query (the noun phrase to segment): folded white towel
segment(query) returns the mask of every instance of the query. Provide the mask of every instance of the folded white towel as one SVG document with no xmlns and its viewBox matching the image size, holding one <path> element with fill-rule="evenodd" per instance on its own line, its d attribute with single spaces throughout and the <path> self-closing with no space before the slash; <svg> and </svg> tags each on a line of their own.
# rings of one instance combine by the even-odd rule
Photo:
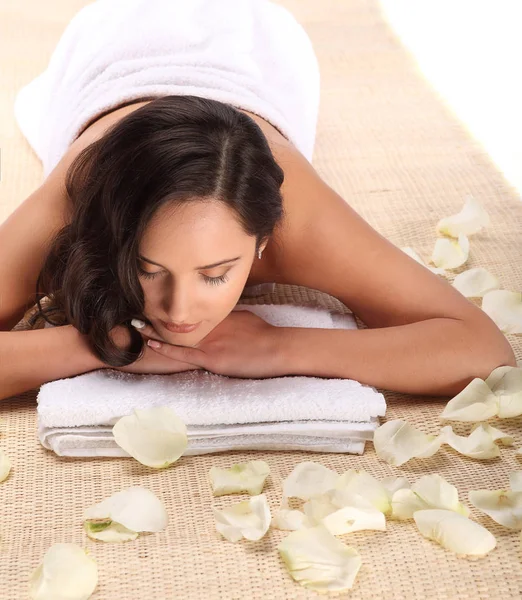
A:
<svg viewBox="0 0 522 600">
<path fill-rule="evenodd" d="M 96 116 L 132 100 L 170 95 L 194 95 L 220 101 L 257 114 L 274 125 L 311 161 L 313 151 L 320 96 L 320 79 L 318 63 L 312 44 L 304 29 L 286 8 L 268 0 L 98 0 L 85 6 L 69 22 L 52 54 L 46 69 L 18 92 L 14 108 L 19 127 L 42 162 L 45 176 L 51 171 L 86 124 Z"/>
<path fill-rule="evenodd" d="M 183 455 L 199 455 L 234 450 L 299 450 L 315 452 L 329 452 L 359 454 L 363 454 L 365 442 L 352 438 L 342 439 L 324 437 L 316 438 L 309 436 L 255 435 L 241 435 L 225 438 L 210 438 L 203 440 L 189 438 L 187 448 Z M 60 456 L 77 457 L 129 457 L 127 453 L 116 444 L 112 436 L 89 433 L 60 435 L 59 433 L 51 434 L 47 437 L 48 445 L 43 444 Z"/>
<path fill-rule="evenodd" d="M 225 377 L 205 371 L 197 370 L 168 375 L 130 374 L 109 368 L 43 384 L 38 392 L 38 434 L 43 446 L 65 456 L 128 456 L 114 441 L 111 429 L 118 419 L 137 408 L 170 405 L 187 426 L 189 444 L 185 454 L 198 454 L 243 448 L 250 449 L 299 449 L 313 451 L 363 453 L 365 439 L 370 439 L 386 409 L 384 397 L 373 388 L 353 380 L 297 376 L 255 379 Z M 234 310 L 249 310 L 275 326 L 357 329 L 353 315 L 333 314 L 323 308 L 288 305 L 252 305 L 238 304 Z"/>
</svg>

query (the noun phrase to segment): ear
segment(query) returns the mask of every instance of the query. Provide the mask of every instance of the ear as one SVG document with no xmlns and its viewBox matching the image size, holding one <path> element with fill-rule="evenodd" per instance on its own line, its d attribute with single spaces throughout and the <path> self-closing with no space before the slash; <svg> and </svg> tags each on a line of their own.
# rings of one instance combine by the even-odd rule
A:
<svg viewBox="0 0 522 600">
<path fill-rule="evenodd" d="M 259 250 L 264 251 L 268 243 L 269 239 L 269 237 L 266 237 L 261 243 L 259 247 Z"/>
</svg>

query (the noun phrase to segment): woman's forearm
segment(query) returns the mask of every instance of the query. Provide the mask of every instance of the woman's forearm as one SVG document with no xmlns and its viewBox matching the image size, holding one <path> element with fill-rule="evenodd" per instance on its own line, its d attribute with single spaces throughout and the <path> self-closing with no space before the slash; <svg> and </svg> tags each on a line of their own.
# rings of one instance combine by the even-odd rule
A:
<svg viewBox="0 0 522 600">
<path fill-rule="evenodd" d="M 91 351 L 86 341 L 86 337 L 70 324 L 65 326 L 31 330 L 0 332 L 0 400 L 14 396 L 26 391 L 34 389 L 47 382 L 70 377 L 94 370 L 107 367 Z"/>
<path fill-rule="evenodd" d="M 285 328 L 284 337 L 285 354 L 288 358 L 288 374 L 351 379 L 386 390 L 433 396 L 455 396 L 475 377 L 486 378 L 497 366 L 505 365 L 516 366 L 516 361 L 508 341 L 504 337 L 505 345 L 493 332 L 490 339 L 486 334 L 475 331 L 466 323 L 454 319 L 436 318 L 428 320 L 394 327 L 355 330 L 333 329 Z"/>
</svg>

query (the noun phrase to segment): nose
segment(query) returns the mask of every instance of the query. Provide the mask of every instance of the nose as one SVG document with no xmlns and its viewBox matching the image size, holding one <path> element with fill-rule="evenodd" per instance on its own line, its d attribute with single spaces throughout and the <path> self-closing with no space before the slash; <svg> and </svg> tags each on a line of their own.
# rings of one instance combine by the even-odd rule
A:
<svg viewBox="0 0 522 600">
<path fill-rule="evenodd" d="M 190 312 L 193 305 L 193 301 L 191 301 L 191 294 L 189 290 L 186 286 L 182 288 L 178 286 L 176 290 L 173 290 L 165 296 L 163 306 L 164 314 L 168 315 L 168 321 L 176 323 L 176 324 L 193 323 L 191 319 Z"/>
</svg>

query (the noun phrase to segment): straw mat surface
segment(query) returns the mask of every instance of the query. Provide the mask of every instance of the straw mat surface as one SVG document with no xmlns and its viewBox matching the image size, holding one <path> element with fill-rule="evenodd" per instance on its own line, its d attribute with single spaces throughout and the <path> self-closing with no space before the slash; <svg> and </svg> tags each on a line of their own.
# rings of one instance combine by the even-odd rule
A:
<svg viewBox="0 0 522 600">
<path fill-rule="evenodd" d="M 223 507 L 245 496 L 213 498 L 206 478 L 209 468 L 254 459 L 265 459 L 272 469 L 265 490 L 273 512 L 281 498 L 281 482 L 299 461 L 316 460 L 341 472 L 349 468 L 364 469 L 378 477 L 404 473 L 412 482 L 426 473 L 439 473 L 456 486 L 465 502 L 470 489 L 506 487 L 509 471 L 522 467 L 511 448 L 502 448 L 502 458 L 477 462 L 443 449 L 431 459 L 412 461 L 397 469 L 378 461 L 370 443 L 364 456 L 294 452 L 233 452 L 183 458 L 165 472 L 155 472 L 130 459 L 65 460 L 43 449 L 37 441 L 35 390 L 0 403 L 0 443 L 13 461 L 12 475 L 0 486 L 0 600 L 27 598 L 27 579 L 51 543 L 72 542 L 88 547 L 97 561 L 100 575 L 95 600 L 224 599 L 299 599 L 319 597 L 290 579 L 275 548 L 286 533 L 273 529 L 259 542 L 230 543 L 220 538 L 214 528 L 211 506 Z M 472 237 L 472 255 L 466 267 L 484 266 L 500 277 L 503 289 L 522 290 L 521 256 L 522 204 L 477 143 L 473 141 L 418 72 L 415 63 L 382 19 L 374 0 L 288 0 L 284 2 L 308 30 L 321 63 L 322 99 L 314 164 L 324 178 L 377 229 L 399 246 L 411 245 L 427 258 L 435 240 L 434 227 L 439 218 L 459 211 L 466 193 L 474 194 L 488 209 L 494 223 L 485 233 Z M 463 599 L 516 598 L 522 595 L 522 572 L 518 536 L 473 511 L 471 515 L 495 534 L 499 546 L 480 561 L 459 558 L 420 536 L 412 523 L 390 523 L 387 532 L 360 532 L 339 538 L 358 549 L 364 562 L 352 591 L 341 597 L 357 599 Z M 49 55 L 67 22 L 85 2 L 78 0 L 7 2 L 0 3 L 1 51 L 0 108 L 3 116 L 0 222 L 41 183 L 41 167 L 16 127 L 12 112 L 15 91 L 45 68 Z M 119 545 L 92 542 L 80 526 L 83 509 L 129 485 L 142 485 L 154 491 L 166 504 L 171 520 L 165 532 L 141 536 L 135 541 Z M 389 406 L 387 418 L 404 418 L 428 432 L 437 432 L 444 401 L 385 392 Z M 257 301 L 318 302 L 342 309 L 337 301 L 312 291 L 284 286 Z M 495 424 L 514 436 L 517 448 L 522 442 L 519 418 Z M 509 336 L 518 360 L 522 361 L 521 337 Z"/>
</svg>

